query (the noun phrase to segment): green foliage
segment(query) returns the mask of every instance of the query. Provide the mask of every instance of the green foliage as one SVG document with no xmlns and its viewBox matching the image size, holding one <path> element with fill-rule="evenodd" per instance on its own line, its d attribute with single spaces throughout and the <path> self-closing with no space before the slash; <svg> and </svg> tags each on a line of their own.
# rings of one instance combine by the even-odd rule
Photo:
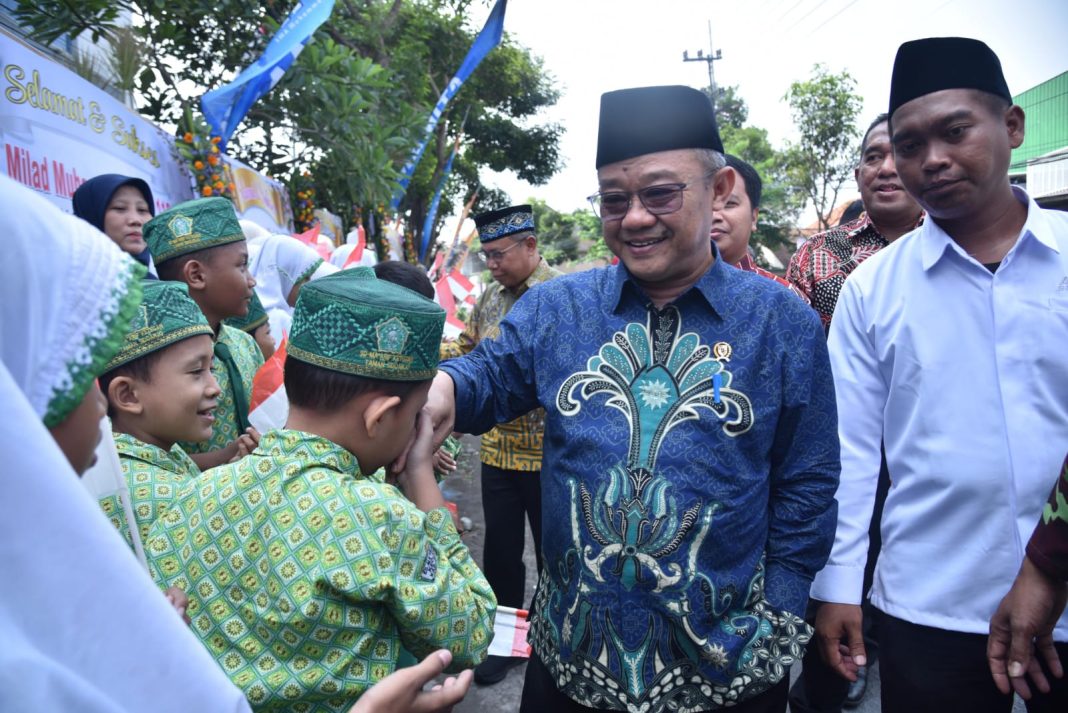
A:
<svg viewBox="0 0 1068 713">
<path fill-rule="evenodd" d="M 863 102 L 855 91 L 856 83 L 847 70 L 835 75 L 822 65 L 815 65 L 810 79 L 793 83 L 784 98 L 789 104 L 801 140 L 788 146 L 783 165 L 787 179 L 799 197 L 811 202 L 816 209 L 822 230 L 830 227 L 829 220 L 841 188 L 853 175 L 858 147 L 859 131 L 855 124 Z"/>
<path fill-rule="evenodd" d="M 530 199 L 530 203 L 534 208 L 535 232 L 538 237 L 540 254 L 551 264 L 556 264 L 588 258 L 591 247 L 603 242 L 601 235 L 601 222 L 590 210 L 578 209 L 568 213 L 562 213 L 552 208 L 545 202 L 537 199 Z"/>
<path fill-rule="evenodd" d="M 748 118 L 748 106 L 740 94 L 737 86 L 728 86 L 716 85 L 714 96 L 707 87 L 702 89 L 705 94 L 714 100 L 714 105 L 717 122 L 721 132 L 726 127 L 742 128 Z"/>
<path fill-rule="evenodd" d="M 739 127 L 728 124 L 720 127 L 721 138 L 727 153 L 737 156 L 753 166 L 764 182 L 757 230 L 751 238 L 751 244 L 768 246 L 772 250 L 785 245 L 791 245 L 790 234 L 798 213 L 801 207 L 793 194 L 789 189 L 783 165 L 783 155 L 772 147 L 765 129 L 751 126 Z"/>
<path fill-rule="evenodd" d="M 478 30 L 466 18 L 469 0 L 337 0 L 332 14 L 277 86 L 251 109 L 228 146 L 228 152 L 270 175 L 289 181 L 307 171 L 314 177 L 318 203 L 341 215 L 353 215 L 358 207 L 379 213 L 390 198 L 399 171 L 420 139 L 430 111 L 467 52 Z M 297 0 L 78 0 L 19 0 L 18 18 L 46 42 L 68 34 L 117 41 L 122 31 L 118 23 L 126 12 L 140 20 L 131 30 L 140 45 L 148 48 L 133 86 L 140 110 L 156 123 L 176 125 L 179 136 L 193 127 L 200 94 L 230 80 L 261 53 Z M 453 99 L 440 121 L 399 209 L 408 213 L 408 236 L 420 235 L 427 208 L 457 136 L 464 134 L 463 147 L 445 191 L 439 221 L 455 198 L 481 188 L 480 210 L 491 209 L 490 203 L 509 204 L 508 197 L 481 186 L 479 168 L 516 172 L 520 178 L 540 185 L 558 170 L 561 126 L 536 122 L 536 114 L 559 98 L 553 78 L 545 73 L 541 60 L 506 36 Z"/>
</svg>

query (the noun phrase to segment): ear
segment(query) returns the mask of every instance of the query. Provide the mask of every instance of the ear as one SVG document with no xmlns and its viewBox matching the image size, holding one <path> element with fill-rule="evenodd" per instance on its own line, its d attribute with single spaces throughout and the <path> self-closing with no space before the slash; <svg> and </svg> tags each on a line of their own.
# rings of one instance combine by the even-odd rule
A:
<svg viewBox="0 0 1068 713">
<path fill-rule="evenodd" d="M 854 178 L 859 190 L 860 185 L 859 172 L 859 166 L 858 166 L 854 168 Z"/>
<path fill-rule="evenodd" d="M 1014 149 L 1019 147 L 1023 143 L 1025 134 L 1025 115 L 1022 108 L 1014 104 L 1005 112 L 1005 121 L 1010 143 L 1010 147 Z"/>
<path fill-rule="evenodd" d="M 751 232 L 755 232 L 758 228 L 759 209 L 753 209 L 752 213 Z"/>
<path fill-rule="evenodd" d="M 123 376 L 118 376 L 110 382 L 106 396 L 109 404 L 116 412 L 131 415 L 139 415 L 143 413 L 144 407 L 139 398 L 136 387 L 136 383 L 131 377 Z"/>
<path fill-rule="evenodd" d="M 364 422 L 365 430 L 369 438 L 376 438 L 379 433 L 392 423 L 392 417 L 399 409 L 402 399 L 397 395 L 375 394 L 366 401 L 362 417 Z"/>
<path fill-rule="evenodd" d="M 737 174 L 734 169 L 726 166 L 713 175 L 711 191 L 712 210 L 717 211 L 722 209 L 734 189 L 737 178 Z"/>
<path fill-rule="evenodd" d="M 206 288 L 207 278 L 207 265 L 199 260 L 194 259 L 190 259 L 182 266 L 182 275 L 183 279 L 187 284 L 190 290 L 202 290 Z"/>
</svg>

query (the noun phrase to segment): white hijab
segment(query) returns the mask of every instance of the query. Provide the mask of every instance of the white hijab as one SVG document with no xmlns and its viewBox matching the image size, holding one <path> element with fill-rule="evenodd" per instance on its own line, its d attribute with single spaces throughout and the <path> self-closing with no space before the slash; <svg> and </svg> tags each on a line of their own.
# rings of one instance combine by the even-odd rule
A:
<svg viewBox="0 0 1068 713">
<path fill-rule="evenodd" d="M 65 213 L 33 191 L 5 177 L 0 177 L 0 235 L 4 235 L 3 256 L 0 263 L 0 357 L 40 419 L 50 427 L 62 420 L 79 403 L 96 376 L 121 345 L 125 329 L 140 300 L 140 278 L 145 269 L 89 223 Z"/>
<path fill-rule="evenodd" d="M 271 334 L 277 346 L 290 329 L 293 310 L 286 300 L 294 286 L 304 278 L 313 279 L 338 271 L 337 267 L 325 262 L 315 250 L 291 236 L 275 234 L 249 240 L 250 271 L 257 282 L 256 291 L 268 315 Z"/>
<path fill-rule="evenodd" d="M 166 601 L 91 496 L 83 488 L 42 421 L 55 392 L 65 390 L 61 370 L 70 362 L 80 365 L 107 321 L 108 305 L 122 296 L 111 291 L 127 257 L 112 258 L 116 245 L 92 226 L 65 214 L 29 190 L 0 177 L 0 232 L 5 238 L 4 260 L 0 261 L 0 398 L 4 411 L 0 429 L 0 589 L 0 711 L 77 711 L 82 712 L 249 711 L 249 705 Z"/>
</svg>

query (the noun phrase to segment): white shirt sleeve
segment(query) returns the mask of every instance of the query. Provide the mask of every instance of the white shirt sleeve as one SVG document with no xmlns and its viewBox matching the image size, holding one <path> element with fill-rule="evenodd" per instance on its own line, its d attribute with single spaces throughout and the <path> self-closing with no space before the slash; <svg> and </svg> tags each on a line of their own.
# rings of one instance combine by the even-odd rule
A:
<svg viewBox="0 0 1068 713">
<path fill-rule="evenodd" d="M 838 503 L 838 520 L 834 544 L 827 565 L 815 578 L 811 590 L 811 598 L 822 601 L 859 605 L 863 597 L 863 580 L 869 545 L 868 531 L 873 511 L 880 469 L 884 413 L 888 391 L 864 311 L 864 296 L 857 280 L 847 280 L 837 303 L 830 330 L 828 346 L 836 393 L 842 468 L 836 499 Z"/>
</svg>

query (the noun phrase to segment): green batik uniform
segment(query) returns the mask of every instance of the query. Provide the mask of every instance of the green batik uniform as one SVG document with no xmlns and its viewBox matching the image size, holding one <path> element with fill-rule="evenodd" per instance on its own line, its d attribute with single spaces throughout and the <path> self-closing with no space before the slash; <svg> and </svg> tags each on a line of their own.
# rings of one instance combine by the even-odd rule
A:
<svg viewBox="0 0 1068 713">
<path fill-rule="evenodd" d="M 241 461 L 211 469 L 180 493 L 177 501 L 152 528 L 145 549 L 154 578 L 163 586 L 179 586 L 189 594 L 192 629 L 257 711 L 346 711 L 366 689 L 395 670 L 402 646 L 420 658 L 441 647 L 453 652 L 452 671 L 479 664 L 491 640 L 496 601 L 490 587 L 457 534 L 445 507 L 422 513 L 396 487 L 362 473 L 355 455 L 321 436 L 292 430 L 274 430 L 263 435 L 257 450 Z M 445 311 L 412 291 L 375 278 L 372 269 L 356 268 L 317 280 L 302 288 L 295 311 L 287 357 L 316 369 L 343 372 L 375 381 L 427 381 L 435 375 Z"/>
<path fill-rule="evenodd" d="M 245 240 L 232 203 L 224 198 L 214 197 L 187 201 L 159 214 L 145 224 L 144 237 L 157 265 L 185 255 Z M 180 444 L 187 453 L 202 453 L 225 448 L 245 431 L 253 377 L 263 362 L 262 353 L 252 336 L 223 323 L 216 339 L 215 356 L 212 371 L 221 388 L 212 436 L 207 442 Z"/>
<path fill-rule="evenodd" d="M 189 453 L 202 453 L 225 448 L 244 432 L 239 423 L 235 392 L 231 379 L 230 372 L 222 358 L 216 357 L 213 362 L 212 373 L 218 382 L 221 392 L 217 399 L 212 437 L 206 441 L 194 443 L 181 442 L 181 447 Z M 241 388 L 246 399 L 251 399 L 253 379 L 257 370 L 264 364 L 263 354 L 254 338 L 239 329 L 223 324 L 220 328 L 219 336 L 217 342 L 227 346 L 241 376 Z M 247 414 L 248 403 L 244 407 Z"/>
<path fill-rule="evenodd" d="M 422 513 L 393 486 L 363 477 L 354 455 L 323 438 L 297 431 L 279 430 L 264 434 L 258 448 L 244 460 L 209 470 L 182 492 L 174 506 L 153 526 L 145 548 L 152 572 L 161 587 L 178 586 L 189 594 L 192 629 L 256 710 L 345 711 L 370 686 L 395 670 L 401 644 L 421 658 L 439 647 L 452 651 L 454 670 L 470 667 L 481 661 L 490 642 L 495 601 L 492 591 L 457 535 L 446 508 Z"/>
<path fill-rule="evenodd" d="M 181 487 L 190 483 L 201 473 L 195 463 L 177 444 L 168 452 L 156 446 L 145 443 L 127 434 L 115 432 L 114 436 L 123 475 L 127 483 L 131 501 L 131 506 L 141 542 L 146 542 L 150 526 L 170 507 Z M 100 499 L 100 505 L 113 524 L 117 527 L 131 548 L 133 544 L 128 525 L 118 493 Z"/>
</svg>

